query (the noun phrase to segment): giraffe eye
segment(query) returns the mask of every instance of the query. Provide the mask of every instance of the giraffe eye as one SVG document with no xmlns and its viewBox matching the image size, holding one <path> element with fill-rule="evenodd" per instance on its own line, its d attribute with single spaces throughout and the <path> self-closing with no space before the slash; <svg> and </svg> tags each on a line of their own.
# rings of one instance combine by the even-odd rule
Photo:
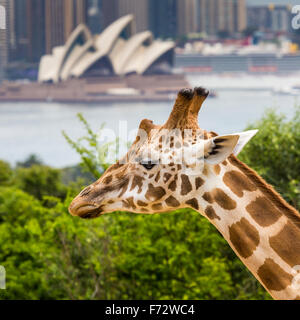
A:
<svg viewBox="0 0 300 320">
<path fill-rule="evenodd" d="M 147 161 L 149 162 L 143 162 L 141 163 L 144 168 L 148 170 L 150 170 L 157 164 L 150 162 L 152 161 Z"/>
</svg>

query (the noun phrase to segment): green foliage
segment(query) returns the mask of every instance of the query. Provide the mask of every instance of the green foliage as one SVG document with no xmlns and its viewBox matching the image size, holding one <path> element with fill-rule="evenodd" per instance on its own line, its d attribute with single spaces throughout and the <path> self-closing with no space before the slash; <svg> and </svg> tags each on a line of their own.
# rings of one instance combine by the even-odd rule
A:
<svg viewBox="0 0 300 320">
<path fill-rule="evenodd" d="M 4 185 L 9 183 L 12 177 L 13 172 L 9 164 L 6 162 L 0 160 L 0 185 Z"/>
<path fill-rule="evenodd" d="M 29 168 L 33 166 L 34 165 L 41 165 L 43 164 L 41 160 L 36 155 L 32 154 L 24 161 L 22 162 L 17 162 L 17 167 Z"/>
<path fill-rule="evenodd" d="M 73 141 L 63 130 L 63 135 L 70 146 L 79 154 L 81 158 L 81 162 L 80 164 L 84 170 L 92 174 L 96 180 L 98 179 L 100 174 L 104 172 L 108 167 L 105 160 L 106 160 L 109 150 L 114 143 L 107 143 L 100 146 L 98 145 L 97 140 L 99 140 L 101 134 L 101 130 L 104 128 L 104 124 L 101 125 L 98 135 L 93 132 L 90 126 L 86 120 L 81 113 L 78 113 L 77 116 L 79 120 L 83 125 L 86 131 L 87 135 L 80 138 L 76 141 Z"/>
<path fill-rule="evenodd" d="M 16 171 L 15 185 L 27 193 L 32 195 L 39 200 L 43 200 L 44 196 L 53 196 L 58 197 L 63 199 L 66 195 L 67 192 L 66 187 L 61 184 L 61 174 L 60 170 L 51 168 L 46 166 L 34 165 L 29 168 L 18 168 Z"/>
<path fill-rule="evenodd" d="M 86 221 L 70 216 L 67 209 L 71 200 L 82 187 L 77 179 L 82 176 L 78 168 L 59 170 L 35 164 L 27 168 L 11 169 L 8 164 L 0 161 L 0 264 L 7 269 L 7 290 L 0 290 L 0 298 L 7 299 L 271 299 L 266 292 L 239 260 L 224 239 L 211 224 L 197 213 L 188 209 L 176 211 L 172 213 L 155 215 L 140 215 L 125 213 L 113 213 L 94 220 Z M 273 112 L 267 113 L 262 120 L 252 126 L 260 129 L 259 133 L 249 144 L 242 153 L 241 158 L 260 173 L 271 183 L 293 204 L 299 207 L 299 143 L 300 127 L 299 110 L 290 122 Z M 88 136 L 75 142 L 66 136 L 73 148 L 80 154 L 84 168 L 97 178 L 105 168 L 96 158 L 98 150 L 97 138 L 81 115 L 80 119 L 85 125 Z M 64 177 L 65 185 L 61 182 L 61 173 Z M 70 183 L 73 178 L 77 181 Z"/>
</svg>

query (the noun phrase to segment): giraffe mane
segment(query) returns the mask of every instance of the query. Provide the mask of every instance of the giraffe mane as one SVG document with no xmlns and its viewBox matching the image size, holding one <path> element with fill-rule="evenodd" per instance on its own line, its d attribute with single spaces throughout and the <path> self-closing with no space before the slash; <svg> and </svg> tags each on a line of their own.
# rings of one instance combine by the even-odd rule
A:
<svg viewBox="0 0 300 320">
<path fill-rule="evenodd" d="M 274 203 L 279 210 L 298 228 L 300 229 L 300 215 L 298 211 L 293 207 L 286 202 L 275 190 L 272 186 L 266 183 L 263 178 L 262 178 L 252 169 L 232 154 L 228 159 L 231 163 L 240 169 L 259 189 L 266 197 L 268 199 Z"/>
</svg>

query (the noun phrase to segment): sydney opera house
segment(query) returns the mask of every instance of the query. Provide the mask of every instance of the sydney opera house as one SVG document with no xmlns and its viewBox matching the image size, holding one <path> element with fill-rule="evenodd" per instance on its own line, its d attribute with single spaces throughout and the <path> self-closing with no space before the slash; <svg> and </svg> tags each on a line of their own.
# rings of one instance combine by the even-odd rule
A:
<svg viewBox="0 0 300 320">
<path fill-rule="evenodd" d="M 4 82 L 0 88 L 0 101 L 29 101 L 34 102 L 41 101 L 46 102 L 51 101 L 67 103 L 77 102 L 84 103 L 130 102 L 142 101 L 146 102 L 174 100 L 174 96 L 181 88 L 190 86 L 183 74 L 173 73 L 174 44 L 172 41 L 155 40 L 151 32 L 147 31 L 135 34 L 135 24 L 133 15 L 127 15 L 119 19 L 106 28 L 101 34 L 93 35 L 85 25 L 79 25 L 70 36 L 65 45 L 53 48 L 51 54 L 43 56 L 40 61 L 38 81 L 26 83 Z"/>
<path fill-rule="evenodd" d="M 133 15 L 127 15 L 119 19 L 110 25 L 100 34 L 93 36 L 87 27 L 82 24 L 75 29 L 64 46 L 56 47 L 52 50 L 52 54 L 43 56 L 40 62 L 38 81 L 42 83 L 56 83 L 74 78 L 84 78 L 110 76 L 124 76 L 132 74 L 142 75 L 161 74 L 170 73 L 173 64 L 174 48 L 175 44 L 171 41 L 154 40 L 151 32 L 147 31 L 139 33 L 135 33 L 135 24 Z"/>
</svg>

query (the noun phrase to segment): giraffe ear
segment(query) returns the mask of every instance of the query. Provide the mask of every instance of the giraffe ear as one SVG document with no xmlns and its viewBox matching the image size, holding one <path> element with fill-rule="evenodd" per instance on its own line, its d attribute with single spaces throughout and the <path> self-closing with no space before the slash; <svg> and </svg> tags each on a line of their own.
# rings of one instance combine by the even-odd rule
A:
<svg viewBox="0 0 300 320">
<path fill-rule="evenodd" d="M 222 162 L 227 158 L 233 153 L 234 155 L 238 155 L 243 148 L 247 143 L 259 130 L 251 130 L 246 132 L 231 134 L 227 135 L 217 136 L 209 140 L 208 141 L 205 146 L 205 161 L 210 164 L 218 164 Z"/>
<path fill-rule="evenodd" d="M 242 150 L 247 143 L 256 135 L 259 130 L 251 130 L 240 133 L 235 134 L 240 136 L 237 144 L 234 149 L 233 153 L 237 156 Z"/>
</svg>

